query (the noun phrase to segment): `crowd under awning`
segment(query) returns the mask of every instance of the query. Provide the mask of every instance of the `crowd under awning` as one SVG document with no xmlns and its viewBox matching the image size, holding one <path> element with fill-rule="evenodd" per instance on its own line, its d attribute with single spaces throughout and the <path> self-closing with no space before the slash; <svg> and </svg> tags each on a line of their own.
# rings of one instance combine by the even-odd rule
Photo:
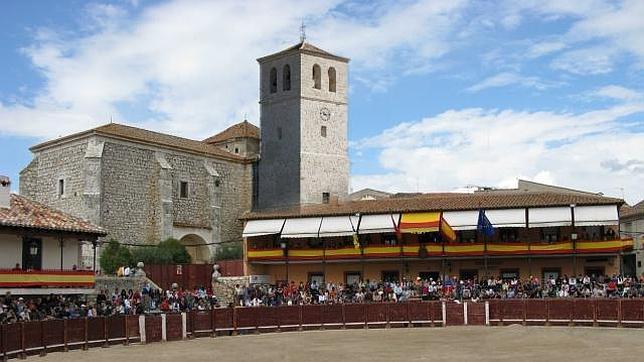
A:
<svg viewBox="0 0 644 362">
<path fill-rule="evenodd" d="M 394 213 L 363 215 L 328 216 L 250 220 L 245 225 L 243 236 L 248 237 L 277 234 L 284 238 L 306 238 L 347 236 L 358 234 L 391 233 L 397 232 L 406 233 L 417 233 L 438 232 L 443 222 L 458 231 L 477 229 L 479 210 L 465 210 L 462 211 Z M 484 213 L 494 228 L 551 227 L 573 225 L 574 214 L 574 226 L 617 225 L 619 221 L 617 205 L 577 206 L 568 206 L 504 209 L 487 209 Z"/>
</svg>

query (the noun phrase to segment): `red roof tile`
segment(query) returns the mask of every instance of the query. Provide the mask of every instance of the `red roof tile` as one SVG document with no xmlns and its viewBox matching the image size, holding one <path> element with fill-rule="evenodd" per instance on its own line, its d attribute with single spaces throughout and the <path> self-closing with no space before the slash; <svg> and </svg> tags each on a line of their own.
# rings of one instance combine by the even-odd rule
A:
<svg viewBox="0 0 644 362">
<path fill-rule="evenodd" d="M 107 233 L 104 229 L 85 220 L 70 215 L 58 210 L 49 207 L 16 194 L 12 194 L 10 200 L 10 208 L 0 208 L 0 226 L 29 228 L 33 229 L 53 231 L 62 231 L 88 234 L 96 236 L 105 236 Z"/>
<path fill-rule="evenodd" d="M 349 215 L 357 213 L 366 214 L 432 211 L 449 211 L 485 209 L 539 207 L 578 205 L 621 205 L 624 200 L 594 195 L 570 194 L 546 192 L 536 192 L 514 191 L 515 192 L 493 193 L 480 192 L 476 193 L 448 193 L 424 194 L 413 197 L 387 198 L 375 200 L 367 200 L 340 202 L 339 204 L 328 204 L 308 205 L 284 209 L 275 210 L 257 211 L 245 214 L 242 219 L 263 219 L 283 217 L 297 217 L 343 215 Z"/>
<path fill-rule="evenodd" d="M 246 119 L 244 121 L 231 126 L 225 130 L 213 136 L 208 138 L 203 141 L 210 144 L 214 144 L 232 139 L 239 138 L 249 138 L 260 139 L 260 129 L 256 126 L 250 123 Z"/>
</svg>

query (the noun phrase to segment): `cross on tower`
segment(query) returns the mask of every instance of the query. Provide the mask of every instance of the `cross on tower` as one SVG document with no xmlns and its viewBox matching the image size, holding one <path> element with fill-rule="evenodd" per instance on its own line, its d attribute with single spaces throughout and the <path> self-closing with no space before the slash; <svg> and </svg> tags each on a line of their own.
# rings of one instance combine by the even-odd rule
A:
<svg viewBox="0 0 644 362">
<path fill-rule="evenodd" d="M 304 21 L 302 21 L 300 29 L 300 41 L 301 43 L 305 42 L 306 38 L 306 32 L 305 34 L 306 27 L 304 23 Z"/>
</svg>

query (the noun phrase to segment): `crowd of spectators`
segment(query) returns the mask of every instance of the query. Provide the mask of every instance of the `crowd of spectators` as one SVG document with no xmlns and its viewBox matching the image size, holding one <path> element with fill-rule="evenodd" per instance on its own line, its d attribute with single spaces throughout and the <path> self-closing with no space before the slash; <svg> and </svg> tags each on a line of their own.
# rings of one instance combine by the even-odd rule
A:
<svg viewBox="0 0 644 362">
<path fill-rule="evenodd" d="M 211 290 L 203 287 L 187 290 L 178 287 L 164 291 L 146 286 L 140 290 L 100 291 L 96 297 L 90 300 L 85 297 L 56 295 L 32 298 L 15 297 L 9 294 L 0 299 L 0 323 L 10 323 L 20 321 L 123 315 L 134 315 L 147 313 L 176 312 L 195 310 L 209 310 L 220 307 L 241 306 L 247 307 L 314 304 L 397 302 L 417 300 L 453 300 L 459 302 L 495 299 L 548 298 L 635 298 L 644 297 L 644 276 L 639 279 L 619 276 L 562 276 L 545 280 L 533 277 L 524 280 L 514 279 L 488 278 L 468 280 L 460 280 L 455 277 L 442 280 L 429 279 L 397 282 L 359 281 L 349 285 L 338 283 L 294 283 L 275 285 L 235 285 L 234 290 L 234 300 L 228 305 L 222 305 Z"/>
</svg>

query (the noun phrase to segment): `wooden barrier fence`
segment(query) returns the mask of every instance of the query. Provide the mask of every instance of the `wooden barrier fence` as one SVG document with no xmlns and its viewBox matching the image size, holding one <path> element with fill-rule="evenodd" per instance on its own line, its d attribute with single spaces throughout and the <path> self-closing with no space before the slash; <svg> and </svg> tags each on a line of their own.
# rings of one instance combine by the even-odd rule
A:
<svg viewBox="0 0 644 362">
<path fill-rule="evenodd" d="M 107 346 L 118 343 L 128 344 L 132 342 L 149 343 L 228 334 L 335 328 L 382 328 L 426 326 L 499 325 L 516 323 L 527 325 L 577 325 L 623 327 L 644 327 L 644 299 L 546 299 L 542 300 L 492 300 L 478 303 L 470 302 L 461 303 L 432 301 L 426 302 L 317 305 L 217 309 L 210 311 L 194 311 L 186 313 L 159 314 L 140 316 L 120 316 L 79 319 L 38 321 L 0 325 L 0 355 L 3 360 L 10 358 L 78 348 L 86 349 L 93 346 Z"/>
</svg>

